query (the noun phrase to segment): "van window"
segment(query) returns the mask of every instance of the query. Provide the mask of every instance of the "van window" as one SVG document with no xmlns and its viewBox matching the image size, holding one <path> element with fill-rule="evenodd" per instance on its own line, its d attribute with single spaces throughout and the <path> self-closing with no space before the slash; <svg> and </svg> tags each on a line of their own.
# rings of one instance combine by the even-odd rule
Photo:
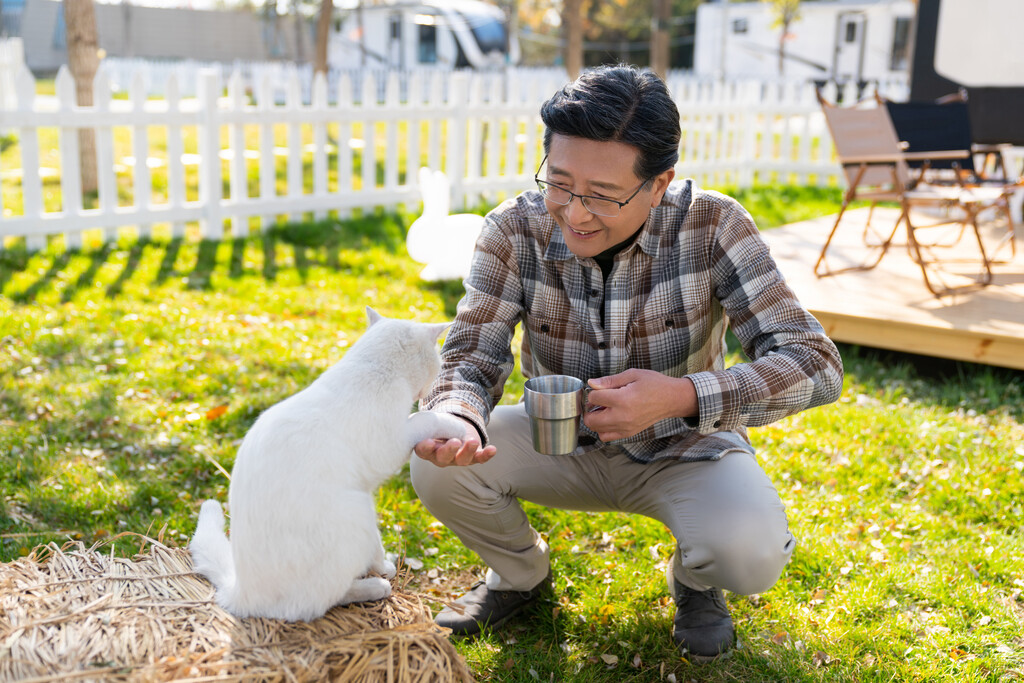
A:
<svg viewBox="0 0 1024 683">
<path fill-rule="evenodd" d="M 893 71 L 903 71 L 908 68 L 909 52 L 909 42 L 911 19 L 906 17 L 899 17 L 895 19 L 890 64 L 889 68 Z"/>
<path fill-rule="evenodd" d="M 421 63 L 427 63 L 432 64 L 437 63 L 437 27 L 434 25 L 428 25 L 420 24 L 418 27 L 418 61 Z"/>
</svg>

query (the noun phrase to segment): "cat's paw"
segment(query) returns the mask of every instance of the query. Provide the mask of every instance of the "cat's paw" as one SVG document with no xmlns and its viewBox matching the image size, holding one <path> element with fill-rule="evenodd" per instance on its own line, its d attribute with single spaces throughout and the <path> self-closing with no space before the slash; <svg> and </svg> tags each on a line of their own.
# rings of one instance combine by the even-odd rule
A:
<svg viewBox="0 0 1024 683">
<path fill-rule="evenodd" d="M 436 417 L 433 438 L 440 439 L 464 439 L 467 429 L 467 422 L 453 415 L 445 413 L 433 413 Z"/>
<path fill-rule="evenodd" d="M 381 565 L 374 568 L 374 571 L 389 580 L 394 578 L 397 574 L 397 567 L 392 561 L 385 559 Z"/>
</svg>

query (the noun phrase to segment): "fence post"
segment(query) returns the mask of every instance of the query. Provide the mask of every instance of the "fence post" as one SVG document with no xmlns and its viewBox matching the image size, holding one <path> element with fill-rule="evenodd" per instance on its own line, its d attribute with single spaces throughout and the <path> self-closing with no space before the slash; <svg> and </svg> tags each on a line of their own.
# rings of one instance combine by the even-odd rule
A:
<svg viewBox="0 0 1024 683">
<path fill-rule="evenodd" d="M 302 85 L 298 71 L 293 68 L 288 71 L 286 85 L 285 109 L 289 114 L 289 121 L 287 125 L 288 154 L 287 159 L 287 193 L 289 209 L 289 221 L 299 221 L 304 219 L 304 212 L 298 211 L 304 192 L 303 145 L 301 120 L 304 108 L 302 98 Z"/>
<path fill-rule="evenodd" d="M 757 125 L 758 112 L 756 108 L 758 90 L 757 83 L 753 81 L 743 81 L 740 93 L 740 106 L 742 111 L 740 125 L 742 131 L 741 148 L 738 157 L 739 167 L 737 177 L 737 184 L 739 188 L 748 188 L 754 185 L 754 170 L 755 152 L 757 140 Z"/>
<path fill-rule="evenodd" d="M 23 212 L 26 217 L 41 217 L 44 209 L 40 171 L 40 159 L 37 129 L 33 126 L 27 126 L 20 129 L 18 137 L 22 164 L 22 172 Z M 19 110 L 25 112 L 33 111 L 35 98 L 35 80 L 27 68 L 22 65 L 15 77 L 16 96 Z M 42 249 L 46 244 L 46 235 L 35 234 L 26 236 L 26 248 L 30 251 Z"/>
<path fill-rule="evenodd" d="M 314 73 L 312 87 L 311 108 L 314 118 L 312 125 L 313 149 L 313 195 L 321 200 L 328 196 L 328 158 L 327 147 L 328 141 L 326 120 L 321 120 L 317 113 L 328 111 L 328 87 L 326 76 L 323 72 Z M 319 207 L 314 213 L 314 220 L 324 220 L 327 216 L 327 210 Z"/>
<path fill-rule="evenodd" d="M 152 204 L 152 184 L 148 161 L 149 151 L 148 128 L 144 119 L 147 96 L 147 89 L 141 72 L 135 72 L 130 83 L 130 96 L 132 104 L 132 113 L 137 122 L 132 129 L 132 141 L 133 155 L 135 162 L 133 169 L 133 204 L 139 212 L 144 212 Z M 136 226 L 139 237 L 151 237 L 151 226 L 148 222 Z"/>
<path fill-rule="evenodd" d="M 183 155 L 184 150 L 182 126 L 178 123 L 174 123 L 167 126 L 167 183 L 168 205 L 173 208 L 178 208 L 184 206 L 186 198 L 186 188 Z M 181 112 L 180 78 L 172 72 L 165 85 L 167 109 L 169 116 L 175 116 Z M 185 237 L 185 223 L 179 220 L 171 221 L 171 239 L 177 239 Z"/>
<path fill-rule="evenodd" d="M 246 150 L 245 131 L 242 122 L 236 118 L 228 126 L 228 143 L 231 152 L 229 166 L 229 188 L 232 207 L 239 208 L 245 201 L 248 195 L 246 167 L 247 163 L 245 155 Z M 246 110 L 245 88 L 241 73 L 236 69 L 230 76 L 228 82 L 228 100 L 231 112 L 236 117 Z M 249 231 L 249 218 L 233 211 L 230 217 L 231 235 L 236 239 L 247 235 Z"/>
<path fill-rule="evenodd" d="M 59 129 L 58 138 L 61 160 L 61 193 L 63 214 L 68 217 L 80 215 L 83 206 L 80 167 L 79 142 L 78 129 L 72 126 L 63 126 Z M 61 65 L 55 81 L 55 91 L 58 103 L 58 110 L 62 112 L 71 112 L 75 102 L 75 86 L 70 71 L 66 65 Z M 65 248 L 70 249 L 79 249 L 82 244 L 81 231 L 65 232 Z"/>
<path fill-rule="evenodd" d="M 200 221 L 200 239 L 214 239 L 223 233 L 223 225 L 221 201 L 223 191 L 220 152 L 220 138 L 218 108 L 218 100 L 221 88 L 219 73 L 213 70 L 202 69 L 199 78 L 199 93 L 200 123 L 198 127 L 199 169 L 199 199 L 203 217 Z"/>
<path fill-rule="evenodd" d="M 276 164 L 274 154 L 274 111 L 276 107 L 274 99 L 274 90 L 269 71 L 262 70 L 258 73 L 255 89 L 258 109 L 261 114 L 259 128 L 259 197 L 262 202 L 272 201 L 276 196 Z M 276 216 L 265 212 L 260 219 L 260 230 L 266 232 L 276 223 Z"/>
<path fill-rule="evenodd" d="M 468 117 L 466 106 L 468 95 L 467 77 L 462 72 L 452 75 L 447 104 L 448 113 L 447 126 L 447 165 L 446 174 L 450 182 L 450 202 L 453 209 L 465 208 L 464 176 L 466 171 L 465 159 L 466 155 L 466 144 L 465 140 Z"/>
</svg>

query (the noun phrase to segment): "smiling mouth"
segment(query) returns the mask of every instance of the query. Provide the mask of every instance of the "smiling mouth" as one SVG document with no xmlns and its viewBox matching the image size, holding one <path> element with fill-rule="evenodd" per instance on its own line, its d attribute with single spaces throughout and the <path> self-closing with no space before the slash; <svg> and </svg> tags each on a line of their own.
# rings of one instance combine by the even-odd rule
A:
<svg viewBox="0 0 1024 683">
<path fill-rule="evenodd" d="M 568 226 L 566 226 L 570 232 L 576 235 L 583 237 L 589 236 L 595 234 L 598 230 L 590 231 L 582 231 L 574 229 Z"/>
</svg>

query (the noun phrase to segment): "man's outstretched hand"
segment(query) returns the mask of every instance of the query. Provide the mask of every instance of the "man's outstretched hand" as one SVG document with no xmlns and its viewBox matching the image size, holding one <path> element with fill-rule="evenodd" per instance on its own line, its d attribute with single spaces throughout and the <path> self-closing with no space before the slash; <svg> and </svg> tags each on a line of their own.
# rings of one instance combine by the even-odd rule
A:
<svg viewBox="0 0 1024 683">
<path fill-rule="evenodd" d="M 481 439 L 475 427 L 464 419 L 466 432 L 463 438 L 441 439 L 427 439 L 420 442 L 414 447 L 414 451 L 417 456 L 440 467 L 453 466 L 465 466 L 482 463 L 491 459 L 496 453 L 496 449 L 492 444 L 481 448 Z"/>
</svg>

